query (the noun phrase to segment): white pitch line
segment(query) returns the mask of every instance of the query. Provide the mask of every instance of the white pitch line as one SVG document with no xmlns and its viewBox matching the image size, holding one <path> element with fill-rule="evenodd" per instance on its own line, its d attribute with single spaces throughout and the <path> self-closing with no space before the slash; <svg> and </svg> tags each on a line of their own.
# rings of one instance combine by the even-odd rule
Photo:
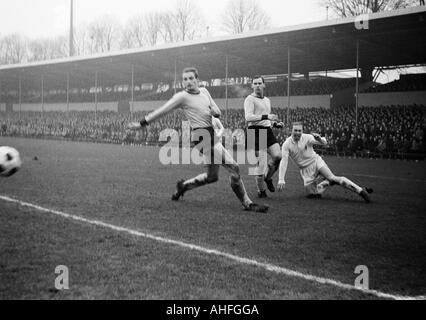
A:
<svg viewBox="0 0 426 320">
<path fill-rule="evenodd" d="M 80 216 L 74 215 L 59 211 L 46 208 L 33 204 L 14 199 L 7 196 L 0 195 L 0 199 L 9 202 L 19 204 L 20 206 L 27 207 L 59 216 L 69 219 L 94 225 L 129 234 L 135 236 L 153 240 L 163 243 L 170 244 L 204 253 L 227 258 L 242 264 L 251 265 L 279 274 L 283 274 L 290 277 L 294 277 L 322 284 L 332 285 L 342 289 L 359 291 L 366 294 L 371 294 L 380 298 L 384 298 L 398 300 L 425 300 L 426 296 L 404 296 L 386 293 L 380 291 L 358 287 L 330 279 L 303 273 L 275 265 L 261 262 L 214 249 L 211 249 L 197 245 L 154 235 L 123 227 L 116 226 L 111 224 L 96 220 L 91 220 Z"/>
</svg>

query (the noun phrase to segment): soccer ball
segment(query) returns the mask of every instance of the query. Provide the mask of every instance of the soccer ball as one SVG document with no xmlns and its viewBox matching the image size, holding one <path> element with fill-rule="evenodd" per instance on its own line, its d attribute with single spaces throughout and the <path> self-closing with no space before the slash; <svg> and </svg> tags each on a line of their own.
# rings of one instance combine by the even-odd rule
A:
<svg viewBox="0 0 426 320">
<path fill-rule="evenodd" d="M 19 169 L 22 163 L 19 152 L 14 148 L 6 146 L 1 146 L 0 149 L 0 176 L 3 177 L 8 177 L 16 173 Z"/>
</svg>

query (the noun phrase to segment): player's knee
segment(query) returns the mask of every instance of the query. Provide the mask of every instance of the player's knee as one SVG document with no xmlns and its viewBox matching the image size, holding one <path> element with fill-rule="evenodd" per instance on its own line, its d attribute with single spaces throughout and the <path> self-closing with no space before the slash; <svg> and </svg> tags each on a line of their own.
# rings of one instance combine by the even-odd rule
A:
<svg viewBox="0 0 426 320">
<path fill-rule="evenodd" d="M 281 159 L 281 155 L 276 155 L 271 158 L 273 159 L 271 159 L 274 165 L 274 166 L 278 166 L 280 163 Z"/>
<path fill-rule="evenodd" d="M 240 170 L 238 165 L 237 164 L 233 164 L 230 166 L 232 174 L 231 175 L 232 178 L 240 179 Z"/>
<path fill-rule="evenodd" d="M 335 183 L 341 184 L 342 182 L 342 177 L 334 176 L 336 175 L 332 175 L 328 177 L 327 176 L 327 180 L 328 180 Z"/>
<path fill-rule="evenodd" d="M 279 164 L 279 162 L 280 162 L 282 158 L 281 154 L 277 154 L 279 155 L 275 155 L 273 159 L 275 160 L 273 161 Z"/>
<path fill-rule="evenodd" d="M 351 181 L 347 178 L 343 176 L 339 177 L 338 176 L 341 185 L 345 186 L 349 186 L 351 183 Z"/>
</svg>

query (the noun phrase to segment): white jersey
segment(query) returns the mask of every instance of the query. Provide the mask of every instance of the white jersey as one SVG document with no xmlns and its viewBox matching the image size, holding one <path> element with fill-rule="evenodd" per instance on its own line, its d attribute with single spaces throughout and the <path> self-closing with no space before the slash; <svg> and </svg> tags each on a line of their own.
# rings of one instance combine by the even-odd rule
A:
<svg viewBox="0 0 426 320">
<path fill-rule="evenodd" d="M 271 120 L 262 120 L 262 115 L 267 115 L 271 113 L 271 104 L 270 99 L 266 97 L 260 98 L 253 95 L 249 95 L 245 100 L 244 104 L 245 118 L 248 126 L 254 126 L 271 127 Z"/>
<path fill-rule="evenodd" d="M 327 144 L 326 138 L 321 138 L 321 142 L 316 140 L 312 135 L 308 134 L 302 134 L 300 139 L 298 142 L 294 141 L 292 136 L 288 137 L 282 146 L 282 157 L 279 169 L 279 183 L 285 183 L 285 176 L 287 168 L 289 155 L 293 161 L 300 169 L 304 169 L 314 163 L 318 159 L 319 155 L 313 150 L 313 145 L 323 145 Z"/>
<path fill-rule="evenodd" d="M 199 93 L 190 93 L 186 91 L 182 91 L 177 93 L 163 106 L 146 116 L 146 121 L 149 123 L 155 120 L 165 114 L 177 108 L 182 108 L 183 112 L 190 123 L 191 128 L 195 129 L 198 128 L 203 128 L 212 127 L 212 116 L 219 116 L 221 113 L 218 107 L 211 97 L 210 94 L 206 88 L 199 88 Z"/>
</svg>

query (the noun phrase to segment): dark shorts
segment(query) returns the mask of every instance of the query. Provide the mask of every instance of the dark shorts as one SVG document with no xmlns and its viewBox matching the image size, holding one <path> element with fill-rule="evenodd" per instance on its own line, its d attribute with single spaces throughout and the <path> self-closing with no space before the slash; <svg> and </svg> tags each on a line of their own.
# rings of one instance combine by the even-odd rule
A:
<svg viewBox="0 0 426 320">
<path fill-rule="evenodd" d="M 260 150 L 260 137 L 261 133 L 262 135 L 266 133 L 266 148 L 268 148 L 278 142 L 271 128 L 270 127 L 254 126 L 250 126 L 246 129 L 245 136 L 245 141 L 246 149 L 251 151 L 254 147 L 255 152 Z M 249 140 L 249 134 L 251 139 L 252 140 L 254 137 L 254 141 L 250 141 Z M 247 132 L 250 131 L 255 133 L 251 133 Z"/>
<path fill-rule="evenodd" d="M 196 128 L 191 130 L 191 140 L 193 144 L 193 146 L 196 146 L 203 141 L 203 136 L 196 137 L 199 134 L 200 130 L 206 130 L 208 133 L 210 137 L 211 147 L 213 147 L 215 142 L 215 138 L 217 139 L 215 135 L 215 133 L 213 127 L 208 127 L 204 128 Z"/>
<path fill-rule="evenodd" d="M 205 160 L 210 162 L 207 163 L 209 164 L 213 164 L 214 162 L 214 146 L 217 139 L 215 132 L 213 127 L 208 127 L 204 128 L 196 128 L 191 130 L 191 140 L 193 147 L 198 147 L 196 146 L 200 147 L 198 148 L 201 154 L 206 155 L 206 154 L 210 154 L 210 158 Z M 210 136 L 210 150 L 205 152 L 201 146 L 197 146 L 204 140 L 202 136 L 206 134 L 205 133 L 201 134 L 200 132 L 202 129 L 207 131 L 209 136 Z"/>
</svg>

